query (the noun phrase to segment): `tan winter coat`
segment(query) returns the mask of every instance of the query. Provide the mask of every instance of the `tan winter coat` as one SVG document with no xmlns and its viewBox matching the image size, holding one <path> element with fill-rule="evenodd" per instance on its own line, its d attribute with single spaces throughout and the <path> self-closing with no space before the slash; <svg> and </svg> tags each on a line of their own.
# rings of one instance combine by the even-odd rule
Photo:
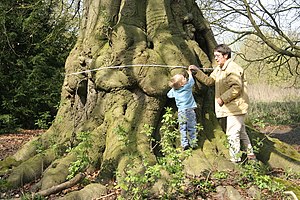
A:
<svg viewBox="0 0 300 200">
<path fill-rule="evenodd" d="M 196 79 L 204 84 L 209 86 L 211 85 L 215 85 L 215 98 L 219 98 L 219 97 L 223 100 L 224 104 L 223 106 L 219 106 L 219 105 L 215 100 L 215 110 L 217 118 L 225 117 L 229 116 L 236 115 L 246 114 L 248 109 L 249 101 L 247 90 L 247 86 L 246 79 L 244 74 L 244 70 L 237 64 L 230 59 L 228 59 L 225 63 L 223 67 L 217 66 L 212 73 L 208 76 L 199 69 L 195 75 Z"/>
</svg>

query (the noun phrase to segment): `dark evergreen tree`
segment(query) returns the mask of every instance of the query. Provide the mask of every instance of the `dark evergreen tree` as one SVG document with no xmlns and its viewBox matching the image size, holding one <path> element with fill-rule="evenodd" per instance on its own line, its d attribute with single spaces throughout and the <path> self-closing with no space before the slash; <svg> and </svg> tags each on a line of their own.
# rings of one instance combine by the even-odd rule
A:
<svg viewBox="0 0 300 200">
<path fill-rule="evenodd" d="M 58 18 L 55 18 L 54 1 L 47 1 L 33 0 L 29 1 L 7 0 L 0 1 L 0 30 L 2 34 L 0 36 L 0 84 L 1 90 L 0 99 L 1 103 L 0 120 L 0 128 L 6 131 L 13 127 L 20 126 L 23 128 L 34 128 L 38 119 L 42 119 L 44 125 L 53 119 L 57 110 L 56 106 L 59 104 L 60 92 L 63 79 L 64 62 L 70 51 L 75 41 L 75 31 L 70 31 L 68 25 L 67 16 Z"/>
</svg>

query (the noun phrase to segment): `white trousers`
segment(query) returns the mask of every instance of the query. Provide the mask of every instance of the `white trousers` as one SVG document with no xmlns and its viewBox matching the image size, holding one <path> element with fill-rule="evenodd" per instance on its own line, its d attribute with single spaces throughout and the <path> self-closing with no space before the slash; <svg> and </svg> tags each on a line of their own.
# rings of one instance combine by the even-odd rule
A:
<svg viewBox="0 0 300 200">
<path fill-rule="evenodd" d="M 241 150 L 241 141 L 243 144 L 244 149 L 247 153 L 249 155 L 253 154 L 253 149 L 251 143 L 247 134 L 244 121 L 245 119 L 245 115 L 237 115 L 235 116 L 228 116 L 227 118 L 227 122 L 226 133 L 230 147 L 229 148 L 229 153 L 232 159 L 237 160 L 235 161 L 240 161 L 241 157 L 240 148 Z"/>
</svg>

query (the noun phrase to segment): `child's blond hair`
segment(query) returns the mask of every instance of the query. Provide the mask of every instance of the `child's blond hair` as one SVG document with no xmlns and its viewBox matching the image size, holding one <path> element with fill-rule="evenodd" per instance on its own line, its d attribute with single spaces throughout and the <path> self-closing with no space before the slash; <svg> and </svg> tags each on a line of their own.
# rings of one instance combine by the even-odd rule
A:
<svg viewBox="0 0 300 200">
<path fill-rule="evenodd" d="M 184 75 L 180 74 L 175 74 L 177 75 L 174 75 L 171 79 L 169 83 L 169 86 L 175 89 L 179 89 L 181 87 L 185 84 L 184 79 L 185 81 L 184 77 L 185 79 Z"/>
</svg>

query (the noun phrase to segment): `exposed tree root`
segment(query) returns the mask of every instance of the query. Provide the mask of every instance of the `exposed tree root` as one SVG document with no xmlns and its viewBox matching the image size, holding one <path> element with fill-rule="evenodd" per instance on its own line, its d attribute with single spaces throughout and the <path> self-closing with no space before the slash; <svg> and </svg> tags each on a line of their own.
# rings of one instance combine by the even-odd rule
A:
<svg viewBox="0 0 300 200">
<path fill-rule="evenodd" d="M 57 193 L 65 189 L 69 188 L 73 186 L 83 179 L 86 176 L 82 173 L 80 173 L 75 176 L 75 177 L 68 181 L 58 185 L 52 187 L 41 191 L 37 193 L 36 194 L 36 195 L 45 196 L 49 196 L 49 195 Z"/>
<path fill-rule="evenodd" d="M 106 195 L 100 197 L 95 199 L 95 200 L 99 200 L 106 199 L 110 197 L 117 196 L 121 193 L 121 189 L 120 189 L 116 190 L 116 191 Z"/>
</svg>

